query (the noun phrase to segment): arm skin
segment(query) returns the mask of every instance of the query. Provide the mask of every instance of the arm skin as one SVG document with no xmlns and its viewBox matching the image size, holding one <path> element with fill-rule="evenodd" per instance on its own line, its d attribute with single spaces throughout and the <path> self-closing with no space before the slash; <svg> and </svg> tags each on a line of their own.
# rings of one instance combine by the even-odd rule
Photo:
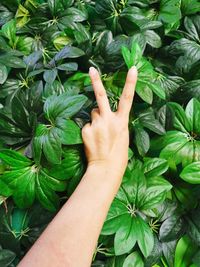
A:
<svg viewBox="0 0 200 267">
<path fill-rule="evenodd" d="M 88 163 L 87 169 L 81 181 L 74 192 L 69 199 L 57 214 L 32 247 L 19 264 L 18 267 L 91 267 L 92 257 L 96 247 L 99 235 L 111 204 L 120 186 L 128 161 L 129 132 L 128 131 L 128 120 L 134 94 L 134 90 L 137 78 L 137 70 L 133 66 L 128 72 L 125 85 L 119 102 L 118 109 L 115 113 L 111 111 L 105 89 L 101 81 L 98 71 L 92 67 L 89 72 L 97 102 L 98 108 L 93 109 L 91 114 L 92 122 L 85 125 L 82 129 L 82 135 Z"/>
</svg>

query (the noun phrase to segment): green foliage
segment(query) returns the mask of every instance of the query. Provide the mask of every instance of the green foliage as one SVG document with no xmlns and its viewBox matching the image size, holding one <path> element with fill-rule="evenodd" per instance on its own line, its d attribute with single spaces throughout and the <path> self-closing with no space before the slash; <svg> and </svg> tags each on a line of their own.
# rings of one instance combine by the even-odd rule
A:
<svg viewBox="0 0 200 267">
<path fill-rule="evenodd" d="M 89 67 L 93 66 L 98 69 L 107 92 L 111 108 L 115 112 L 125 82 L 127 70 L 135 65 L 139 71 L 135 97 L 129 118 L 130 143 L 129 148 L 129 162 L 120 188 L 111 206 L 104 224 L 93 259 L 92 266 L 105 267 L 198 267 L 200 260 L 200 170 L 200 37 L 200 0 L 133 0 L 85 0 L 81 1 L 67 0 L 1 0 L 0 5 L 0 266 L 16 266 L 56 213 L 68 199 L 80 181 L 87 167 L 81 133 L 81 128 L 89 121 L 91 110 L 97 106 L 88 72 Z"/>
</svg>

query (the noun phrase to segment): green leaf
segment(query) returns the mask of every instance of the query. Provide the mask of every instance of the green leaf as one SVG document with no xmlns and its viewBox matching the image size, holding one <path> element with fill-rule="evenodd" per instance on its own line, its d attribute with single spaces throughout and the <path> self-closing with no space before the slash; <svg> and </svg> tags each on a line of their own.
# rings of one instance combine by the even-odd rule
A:
<svg viewBox="0 0 200 267">
<path fill-rule="evenodd" d="M 36 197 L 45 208 L 51 211 L 56 211 L 58 207 L 59 201 L 58 197 L 54 191 L 63 191 L 66 189 L 66 185 L 65 181 L 60 181 L 60 178 L 55 177 L 50 174 L 44 169 L 35 165 L 24 167 L 23 166 L 6 171 L 1 177 L 1 180 L 11 189 L 13 193 L 13 197 L 14 201 L 18 207 L 22 209 L 30 207 L 33 203 Z M 64 180 L 68 177 L 60 177 Z"/>
<path fill-rule="evenodd" d="M 142 99 L 149 104 L 152 104 L 153 99 L 153 95 L 152 91 L 149 87 L 147 83 L 143 81 L 139 78 L 138 78 L 136 86 L 136 91 L 137 93 L 141 98 Z"/>
<path fill-rule="evenodd" d="M 19 238 L 22 233 L 26 230 L 29 222 L 28 212 L 27 210 L 23 210 L 16 208 L 14 208 L 14 210 L 12 212 L 11 226 L 12 230 L 17 238 Z"/>
<path fill-rule="evenodd" d="M 137 65 L 140 61 L 142 58 L 142 50 L 138 43 L 136 42 L 132 42 L 131 51 L 131 60 L 132 60 L 134 65 Z"/>
<path fill-rule="evenodd" d="M 140 200 L 143 196 L 145 194 L 146 184 L 146 180 L 144 176 L 144 175 L 140 169 L 136 168 L 126 175 L 126 173 L 122 184 L 122 188 L 126 191 L 124 191 L 125 196 L 127 196 L 128 197 L 128 202 L 133 203 L 134 206 L 139 207 L 140 201 Z M 125 202 L 126 204 L 127 202 L 127 201 Z"/>
<path fill-rule="evenodd" d="M 12 195 L 13 191 L 9 188 L 5 182 L 1 180 L 1 176 L 0 179 L 0 195 L 6 197 L 4 196 L 8 197 Z"/>
<path fill-rule="evenodd" d="M 150 144 L 149 136 L 147 132 L 139 125 L 135 125 L 134 127 L 135 137 L 136 146 L 137 146 L 139 154 L 142 156 L 144 156 L 147 152 L 149 150 Z"/>
<path fill-rule="evenodd" d="M 160 135 L 161 135 L 165 134 L 165 130 L 161 123 L 160 123 L 158 119 L 156 119 L 154 113 L 153 109 L 150 108 L 140 113 L 138 116 L 140 123 L 143 127 L 147 128 L 152 131 Z"/>
<path fill-rule="evenodd" d="M 147 180 L 147 189 L 145 192 L 145 194 L 141 202 L 140 207 L 141 210 L 146 210 L 154 208 L 157 205 L 161 203 L 165 200 L 166 194 L 172 187 L 172 185 L 166 180 L 160 177 L 154 177 L 152 178 Z"/>
<path fill-rule="evenodd" d="M 5 65 L 6 67 L 17 68 L 26 68 L 26 64 L 25 63 L 20 57 L 14 56 L 7 54 L 9 55 L 0 55 L 0 63 Z"/>
<path fill-rule="evenodd" d="M 191 259 L 194 253 L 197 248 L 190 238 L 186 235 L 185 234 L 178 242 L 176 248 L 175 254 L 174 265 L 177 267 L 184 267 L 191 266 L 190 263 L 191 263 Z M 194 265 L 193 267 L 195 267 Z"/>
<path fill-rule="evenodd" d="M 183 137 L 183 140 L 179 139 L 179 141 L 174 142 L 168 145 L 161 151 L 160 156 L 162 158 L 164 158 L 168 160 L 168 162 L 173 161 L 176 165 L 180 163 L 182 163 L 183 166 L 185 166 L 193 161 L 194 155 L 194 151 L 195 151 L 193 143 L 188 140 L 187 136 L 185 136 L 185 140 Z"/>
<path fill-rule="evenodd" d="M 78 68 L 78 64 L 75 62 L 70 62 L 68 63 L 62 64 L 58 66 L 57 65 L 57 69 L 65 71 L 71 71 L 69 72 L 73 71 L 76 71 Z"/>
<path fill-rule="evenodd" d="M 39 124 L 36 129 L 36 131 L 33 143 L 34 155 L 35 162 L 39 164 L 41 157 L 42 150 L 43 152 L 48 161 L 55 164 L 59 164 L 61 161 L 62 150 L 61 147 L 61 142 L 58 134 L 54 129 L 50 127 L 50 128 L 43 124 Z"/>
<path fill-rule="evenodd" d="M 5 65 L 4 65 L 0 63 L 0 84 L 3 84 L 6 80 L 8 76 L 8 71 Z"/>
<path fill-rule="evenodd" d="M 80 22 L 86 20 L 88 16 L 86 12 L 83 12 L 83 10 L 77 8 L 72 7 L 68 8 L 65 12 L 65 16 L 71 17 L 69 18 L 73 21 Z"/>
<path fill-rule="evenodd" d="M 122 267 L 144 267 L 144 264 L 142 259 L 138 252 L 133 252 L 127 256 L 124 262 Z"/>
<path fill-rule="evenodd" d="M 11 105 L 12 116 L 14 120 L 19 126 L 22 129 L 26 132 L 30 132 L 30 126 L 28 120 L 28 112 L 25 107 L 22 101 L 16 96 L 13 97 Z"/>
<path fill-rule="evenodd" d="M 143 167 L 144 173 L 147 178 L 149 177 L 153 177 L 162 175 L 164 173 L 168 170 L 168 164 L 167 160 L 159 158 L 144 158 L 144 163 Z"/>
<path fill-rule="evenodd" d="M 12 46 L 14 45 L 16 38 L 16 21 L 17 20 L 13 19 L 11 20 L 2 26 L 2 31 L 5 37 L 8 38 Z"/>
<path fill-rule="evenodd" d="M 13 150 L 5 149 L 1 149 L 0 152 L 0 157 L 4 162 L 12 167 L 16 167 L 16 168 L 20 167 L 24 167 L 31 166 L 29 165 L 33 162 L 26 157 L 20 154 L 20 153 Z"/>
<path fill-rule="evenodd" d="M 184 168 L 180 174 L 180 177 L 185 181 L 192 184 L 200 184 L 200 162 L 194 162 L 190 164 Z"/>
<path fill-rule="evenodd" d="M 150 83 L 148 84 L 150 88 L 159 98 L 164 99 L 166 98 L 165 91 L 158 85 L 154 83 Z"/>
<path fill-rule="evenodd" d="M 186 220 L 188 227 L 187 232 L 189 236 L 192 240 L 194 244 L 196 244 L 199 248 L 200 244 L 200 234 L 199 221 L 200 217 L 199 206 L 198 207 L 192 210 L 191 213 L 190 212 L 186 218 Z"/>
<path fill-rule="evenodd" d="M 144 257 L 148 257 L 152 251 L 153 249 L 154 243 L 154 239 L 152 231 L 145 221 L 140 217 L 139 216 L 135 218 L 135 234 L 137 238 L 138 245 L 140 249 L 144 256 Z"/>
<path fill-rule="evenodd" d="M 180 4 L 180 0 L 161 0 L 160 4 L 160 8 L 159 19 L 166 23 L 172 23 L 178 21 L 181 17 Z"/>
<path fill-rule="evenodd" d="M 48 177 L 46 176 L 40 175 L 36 175 L 36 179 L 35 181 L 37 189 L 36 192 L 36 196 L 43 206 L 45 208 L 53 212 L 57 210 L 59 205 L 59 199 L 55 192 L 53 191 L 49 185 L 49 179 L 45 179 Z"/>
<path fill-rule="evenodd" d="M 5 249 L 1 249 L 0 252 L 0 266 L 5 267 L 10 266 L 11 262 L 12 263 L 16 256 L 15 253 L 9 250 Z"/>
<path fill-rule="evenodd" d="M 58 61 L 62 59 L 69 58 L 75 58 L 83 56 L 85 54 L 84 51 L 76 47 L 73 47 L 69 45 L 67 46 L 65 46 L 62 50 L 57 53 L 53 59 L 53 60 Z"/>
<path fill-rule="evenodd" d="M 87 100 L 87 97 L 83 95 L 68 96 L 68 93 L 57 96 L 52 96 L 48 97 L 44 105 L 44 111 L 47 118 L 50 121 L 51 125 L 38 124 L 33 142 L 34 157 L 38 165 L 41 159 L 42 151 L 48 161 L 55 164 L 59 164 L 61 161 L 61 157 L 62 153 L 61 144 L 71 145 L 72 144 L 78 144 L 82 143 L 81 131 L 77 124 L 71 120 L 67 119 L 74 115 L 80 110 Z"/>
<path fill-rule="evenodd" d="M 115 233 L 120 227 L 122 225 L 123 219 L 127 214 L 127 210 L 126 203 L 122 202 L 117 196 L 114 200 L 109 211 L 106 219 L 103 226 L 101 234 L 102 233 L 103 235 L 107 235 Z M 124 191 L 121 189 L 120 189 L 120 190 Z"/>
<path fill-rule="evenodd" d="M 174 41 L 170 46 L 171 52 L 174 54 L 184 54 L 184 59 L 187 63 L 187 65 L 190 64 L 190 69 L 192 65 L 193 64 L 199 61 L 200 57 L 200 45 L 194 41 L 185 38 L 181 38 L 181 39 Z"/>
<path fill-rule="evenodd" d="M 188 119 L 189 123 L 191 126 L 191 131 L 193 131 L 193 134 L 200 134 L 200 123 L 199 125 L 200 117 L 200 104 L 198 100 L 194 98 L 190 100 L 186 107 L 185 112 L 186 115 Z"/>
<path fill-rule="evenodd" d="M 146 42 L 151 46 L 155 48 L 157 48 L 161 47 L 162 43 L 160 36 L 152 30 L 146 30 L 144 34 L 146 39 Z"/>
<path fill-rule="evenodd" d="M 200 2 L 199 4 L 198 0 L 182 0 L 181 3 L 181 8 L 183 15 L 189 15 L 197 13 L 200 9 Z"/>
<path fill-rule="evenodd" d="M 48 5 L 50 9 L 52 14 L 55 15 L 57 14 L 59 8 L 59 4 L 60 4 L 59 0 L 48 0 L 47 3 L 48 1 Z"/>
<path fill-rule="evenodd" d="M 54 123 L 55 122 L 57 118 L 61 118 L 66 119 L 71 117 L 77 113 L 87 101 L 87 97 L 83 95 L 68 96 L 68 95 L 69 94 L 65 93 L 58 96 L 51 96 L 46 99 L 44 106 L 44 111 L 46 116 L 49 121 Z"/>
<path fill-rule="evenodd" d="M 56 122 L 56 131 L 60 137 L 61 143 L 67 145 L 78 144 L 82 143 L 81 129 L 79 127 L 75 122 L 69 119 L 58 119 Z"/>
<path fill-rule="evenodd" d="M 2 179 L 13 191 L 13 197 L 15 202 L 20 208 L 24 208 L 28 207 L 33 204 L 35 198 L 34 185 L 34 178 L 35 174 L 31 171 L 31 167 L 24 167 L 24 168 L 12 170 L 12 171 L 5 172 L 2 177 Z"/>
<path fill-rule="evenodd" d="M 50 70 L 45 70 L 44 75 L 43 74 L 44 79 L 47 83 L 52 84 L 56 78 L 57 74 L 57 69 L 54 69 Z"/>
<path fill-rule="evenodd" d="M 128 69 L 132 67 L 130 66 L 133 66 L 133 57 L 132 59 L 131 54 L 129 50 L 126 46 L 122 46 L 122 47 L 121 49 L 124 60 L 128 68 Z"/>
<path fill-rule="evenodd" d="M 121 226 L 117 232 L 115 236 L 114 243 L 115 255 L 121 255 L 129 252 L 134 246 L 136 242 L 135 228 L 134 224 L 134 220 L 128 213 L 127 215 L 122 217 L 123 219 L 123 221 L 121 221 L 122 225 Z"/>
<path fill-rule="evenodd" d="M 175 240 L 181 236 L 183 231 L 184 231 L 184 222 L 180 215 L 176 213 L 174 213 L 174 214 L 166 219 L 162 224 L 159 231 L 159 239 L 164 242 L 167 242 Z"/>
<path fill-rule="evenodd" d="M 49 169 L 49 173 L 54 177 L 59 178 L 57 179 L 62 180 L 71 179 L 69 178 L 75 179 L 76 177 L 81 178 L 82 172 L 83 174 L 83 169 L 85 169 L 85 167 L 83 164 L 82 155 L 78 149 L 66 147 L 68 148 L 64 150 L 63 154 L 64 158 L 61 163 L 62 164 L 56 165 L 52 165 L 54 166 Z"/>
</svg>

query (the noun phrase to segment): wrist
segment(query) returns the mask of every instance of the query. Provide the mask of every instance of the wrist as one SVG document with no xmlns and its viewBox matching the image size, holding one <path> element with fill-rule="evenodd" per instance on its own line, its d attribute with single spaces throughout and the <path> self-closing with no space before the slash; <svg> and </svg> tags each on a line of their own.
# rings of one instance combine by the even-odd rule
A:
<svg viewBox="0 0 200 267">
<path fill-rule="evenodd" d="M 114 167 L 113 162 L 101 160 L 98 160 L 89 162 L 88 161 L 87 172 L 92 172 L 101 176 L 101 179 L 106 178 L 104 179 L 110 180 L 114 179 L 115 181 L 119 180 L 121 181 L 122 179 L 126 168 L 124 167 L 115 166 Z"/>
</svg>

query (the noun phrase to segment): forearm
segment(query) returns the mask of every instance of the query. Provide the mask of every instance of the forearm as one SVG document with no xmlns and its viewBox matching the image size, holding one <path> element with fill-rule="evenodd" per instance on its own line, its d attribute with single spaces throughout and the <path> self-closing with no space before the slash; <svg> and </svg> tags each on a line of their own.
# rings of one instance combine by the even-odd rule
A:
<svg viewBox="0 0 200 267">
<path fill-rule="evenodd" d="M 111 203 L 119 188 L 123 173 L 120 173 L 109 167 L 104 165 L 100 166 L 93 165 L 88 168 L 81 181 L 72 195 L 37 241 L 29 252 L 24 258 L 18 267 L 27 267 L 40 266 L 47 267 L 55 266 L 63 267 L 90 267 L 92 256 L 104 221 Z"/>
</svg>

